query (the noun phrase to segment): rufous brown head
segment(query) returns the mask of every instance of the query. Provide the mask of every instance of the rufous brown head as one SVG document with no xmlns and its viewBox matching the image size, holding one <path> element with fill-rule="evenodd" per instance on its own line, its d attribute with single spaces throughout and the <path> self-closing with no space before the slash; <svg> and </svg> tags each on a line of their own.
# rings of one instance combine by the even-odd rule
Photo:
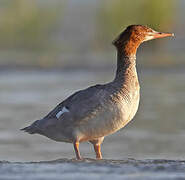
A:
<svg viewBox="0 0 185 180">
<path fill-rule="evenodd" d="M 113 41 L 113 45 L 115 45 L 118 50 L 122 50 L 127 54 L 125 55 L 135 54 L 138 47 L 141 43 L 149 40 L 166 37 L 170 36 L 174 36 L 174 34 L 170 33 L 163 33 L 155 31 L 152 29 L 146 26 L 140 25 L 130 25 Z"/>
</svg>

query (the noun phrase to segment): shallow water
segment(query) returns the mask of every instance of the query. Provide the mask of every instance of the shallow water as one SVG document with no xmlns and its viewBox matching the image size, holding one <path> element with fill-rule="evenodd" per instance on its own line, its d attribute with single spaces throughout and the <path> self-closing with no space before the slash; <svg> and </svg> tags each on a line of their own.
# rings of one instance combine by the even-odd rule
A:
<svg viewBox="0 0 185 180">
<path fill-rule="evenodd" d="M 0 160 L 15 162 L 38 162 L 42 161 L 42 163 L 10 163 L 0 162 L 0 169 L 1 174 L 0 179 L 24 179 L 28 174 L 30 179 L 59 179 L 63 177 L 66 179 L 71 179 L 75 177 L 81 179 L 102 179 L 102 177 L 109 179 L 116 177 L 116 179 L 136 179 L 140 176 L 140 179 L 169 179 L 185 177 L 185 171 L 184 161 L 178 161 L 185 159 L 185 123 L 184 119 L 185 115 L 185 82 L 184 84 L 185 74 L 183 71 L 174 71 L 146 70 L 139 73 L 141 88 L 141 101 L 139 110 L 133 121 L 126 127 L 122 130 L 106 138 L 103 144 L 102 150 L 104 159 L 115 159 L 111 160 L 95 161 L 91 159 L 80 162 L 76 162 L 70 159 L 74 157 L 73 149 L 71 144 L 55 142 L 39 135 L 30 135 L 19 131 L 19 129 L 46 115 L 54 106 L 75 91 L 97 83 L 103 83 L 113 79 L 113 70 L 92 72 L 84 71 L 66 71 L 60 72 L 52 71 L 48 72 L 44 71 L 0 71 Z M 82 156 L 86 158 L 95 158 L 94 153 L 91 145 L 83 142 L 80 146 Z M 142 160 L 145 159 L 160 159 L 174 159 L 177 161 L 158 160 Z M 60 158 L 68 158 L 55 161 L 52 160 Z M 129 158 L 143 159 L 141 160 L 127 159 Z"/>
<path fill-rule="evenodd" d="M 31 135 L 23 133 L 19 129 L 46 115 L 53 107 L 75 91 L 97 83 L 103 83 L 109 81 L 113 78 L 113 70 L 90 72 L 86 71 L 64 71 L 60 72 L 28 71 L 2 71 L 0 75 L 0 160 L 20 161 L 51 160 L 61 158 L 73 158 L 74 156 L 71 144 L 61 143 L 57 143 L 39 135 Z M 104 158 L 119 159 L 124 157 L 147 158 L 168 158 L 172 159 L 185 158 L 185 123 L 184 119 L 185 115 L 185 85 L 184 81 L 185 75 L 184 71 L 178 72 L 172 71 L 145 71 L 139 73 L 141 88 L 141 101 L 139 110 L 133 121 L 126 127 L 122 130 L 106 138 L 103 144 L 103 152 Z M 90 144 L 84 143 L 80 146 L 82 155 L 90 158 L 94 158 L 94 153 Z"/>
</svg>

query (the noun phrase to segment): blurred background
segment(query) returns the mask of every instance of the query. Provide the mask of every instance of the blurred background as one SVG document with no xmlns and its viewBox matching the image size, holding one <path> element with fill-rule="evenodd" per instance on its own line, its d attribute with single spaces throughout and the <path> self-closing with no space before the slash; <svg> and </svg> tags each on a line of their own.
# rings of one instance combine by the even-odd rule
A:
<svg viewBox="0 0 185 180">
<path fill-rule="evenodd" d="M 130 0 L 100 0 L 93 0 L 89 1 L 83 0 L 50 0 L 0 0 L 0 7 L 0 160 L 21 161 L 35 161 L 74 157 L 71 144 L 57 143 L 38 135 L 28 135 L 18 130 L 23 127 L 44 116 L 61 101 L 75 91 L 97 83 L 104 83 L 113 79 L 115 71 L 116 59 L 116 50 L 111 44 L 112 40 L 125 28 L 131 24 L 142 24 L 163 32 L 173 32 L 176 37 L 156 40 L 142 44 L 138 50 L 137 63 L 141 87 L 141 101 L 139 110 L 133 121 L 123 130 L 106 138 L 103 147 L 104 158 L 121 159 L 129 157 L 140 158 L 159 158 L 180 159 L 185 158 L 185 82 L 185 11 L 185 1 L 181 0 L 176 1 L 170 0 L 142 0 L 138 1 Z M 82 154 L 87 157 L 94 157 L 92 146 L 84 143 L 80 146 Z"/>
</svg>

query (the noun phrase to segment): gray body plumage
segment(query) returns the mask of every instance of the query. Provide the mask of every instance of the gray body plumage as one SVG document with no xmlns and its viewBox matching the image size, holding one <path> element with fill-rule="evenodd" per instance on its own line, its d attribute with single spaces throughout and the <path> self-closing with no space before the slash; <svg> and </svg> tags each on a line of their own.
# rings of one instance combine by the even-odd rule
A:
<svg viewBox="0 0 185 180">
<path fill-rule="evenodd" d="M 129 63 L 127 68 L 122 68 L 121 72 L 117 72 L 117 76 L 112 82 L 102 85 L 96 85 L 80 91 L 76 92 L 61 103 L 55 108 L 46 116 L 42 119 L 35 122 L 30 126 L 23 129 L 29 133 L 33 134 L 34 133 L 41 134 L 56 141 L 70 142 L 79 141 L 79 142 L 86 141 L 90 141 L 98 139 L 113 133 L 125 126 L 134 116 L 137 110 L 139 102 L 139 87 L 136 70 L 135 63 L 135 57 L 130 57 L 126 59 L 128 60 L 132 59 L 132 63 Z M 68 111 L 61 114 L 59 118 L 57 118 L 57 113 L 61 111 L 65 107 Z"/>
</svg>

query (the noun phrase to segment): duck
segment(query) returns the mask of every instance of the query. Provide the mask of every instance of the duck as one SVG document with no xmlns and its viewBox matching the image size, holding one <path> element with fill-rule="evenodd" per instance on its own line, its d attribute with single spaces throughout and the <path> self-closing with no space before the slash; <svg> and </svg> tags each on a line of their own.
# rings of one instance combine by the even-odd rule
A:
<svg viewBox="0 0 185 180">
<path fill-rule="evenodd" d="M 164 33 L 158 32 L 144 25 L 130 25 L 123 31 L 122 31 L 112 43 L 116 47 L 117 53 L 117 68 L 115 77 L 112 81 L 105 84 L 98 84 L 76 92 L 63 101 L 44 117 L 32 123 L 31 125 L 20 130 L 22 130 L 30 134 L 39 134 L 47 137 L 55 141 L 64 142 L 73 144 L 77 160 L 82 160 L 79 148 L 79 144 L 83 142 L 89 142 L 93 145 L 96 156 L 96 159 L 102 159 L 101 145 L 105 137 L 114 133 L 126 126 L 134 117 L 138 109 L 140 98 L 140 87 L 136 67 L 136 52 L 141 43 L 154 39 L 167 37 L 175 35 L 171 33 Z"/>
</svg>

